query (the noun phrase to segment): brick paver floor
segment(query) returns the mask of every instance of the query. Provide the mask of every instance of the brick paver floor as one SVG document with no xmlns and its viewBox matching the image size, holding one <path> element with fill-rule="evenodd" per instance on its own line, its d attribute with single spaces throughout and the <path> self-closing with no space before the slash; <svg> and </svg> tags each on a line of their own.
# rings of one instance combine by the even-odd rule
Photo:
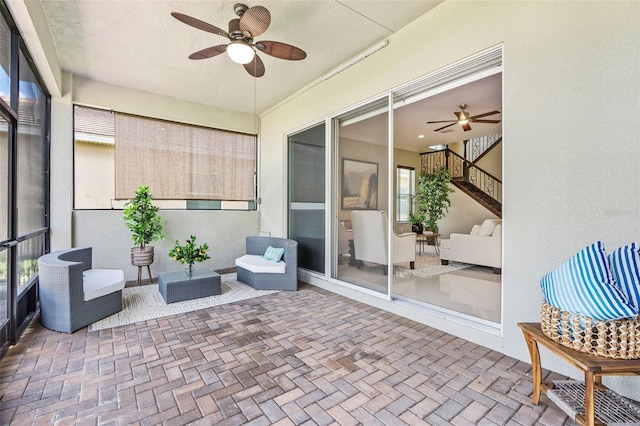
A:
<svg viewBox="0 0 640 426">
<path fill-rule="evenodd" d="M 574 424 L 545 397 L 537 407 L 531 403 L 530 365 L 430 327 L 308 285 L 302 285 L 298 292 L 284 292 L 170 317 L 94 332 L 83 329 L 71 335 L 46 330 L 35 318 L 18 343 L 0 361 L 0 424 L 31 425 L 127 425 L 131 424 L 318 425 L 416 425 L 553 425 Z"/>
</svg>

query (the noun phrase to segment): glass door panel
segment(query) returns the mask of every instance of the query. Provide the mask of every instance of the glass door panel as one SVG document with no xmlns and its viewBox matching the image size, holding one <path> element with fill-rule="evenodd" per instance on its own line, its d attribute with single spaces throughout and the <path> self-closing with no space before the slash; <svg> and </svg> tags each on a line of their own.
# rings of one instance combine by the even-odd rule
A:
<svg viewBox="0 0 640 426">
<path fill-rule="evenodd" d="M 426 307 L 491 326 L 501 323 L 501 274 L 493 274 L 493 268 L 453 261 L 443 266 L 440 257 L 440 246 L 449 244 L 450 233 L 469 233 L 471 227 L 493 216 L 472 196 L 467 196 L 456 183 L 472 184 L 464 168 L 455 165 L 463 163 L 459 158 L 470 164 L 475 160 L 466 153 L 475 149 L 476 144 L 490 138 L 497 139 L 502 135 L 501 123 L 480 122 L 471 124 L 471 130 L 467 131 L 461 124 L 455 121 L 425 125 L 427 120 L 445 118 L 452 115 L 451 99 L 462 99 L 470 93 L 478 94 L 478 99 L 467 107 L 471 115 L 491 112 L 489 119 L 502 110 L 502 73 L 493 68 L 476 75 L 468 73 L 459 84 L 446 79 L 448 90 L 443 90 L 435 83 L 430 83 L 420 91 L 413 85 L 409 94 L 394 94 L 394 140 L 397 144 L 394 150 L 395 165 L 398 170 L 414 168 L 416 172 L 409 184 L 401 182 L 404 177 L 399 173 L 396 180 L 398 203 L 396 228 L 398 232 L 411 231 L 411 224 L 406 213 L 408 207 L 415 211 L 415 205 L 401 198 L 402 187 L 409 188 L 408 192 L 415 195 L 410 186 L 418 190 L 420 173 L 433 173 L 442 167 L 447 167 L 455 182 L 448 184 L 456 193 L 444 217 L 438 221 L 438 233 L 435 237 L 417 236 L 414 270 L 405 264 L 396 265 L 393 276 L 393 298 L 421 307 Z M 502 158 L 500 145 L 481 153 L 482 160 L 473 164 L 474 169 L 482 169 L 494 176 L 501 176 Z M 417 117 L 421 117 L 425 123 L 416 126 Z M 423 137 L 417 138 L 420 131 Z"/>
<path fill-rule="evenodd" d="M 9 313 L 8 306 L 8 267 L 7 250 L 2 250 L 0 253 L 0 325 L 4 324 L 9 318 L 8 313 Z"/>
<path fill-rule="evenodd" d="M 8 214 L 9 174 L 8 168 L 9 162 L 8 158 L 9 154 L 9 123 L 0 115 L 0 242 L 7 240 L 9 237 Z"/>
<path fill-rule="evenodd" d="M 289 184 L 288 202 L 289 206 L 288 237 L 298 242 L 298 267 L 325 274 L 325 135 L 325 123 L 322 124 L 289 136 L 288 145 L 289 170 L 288 174 Z"/>
<path fill-rule="evenodd" d="M 8 321 L 10 312 L 9 303 L 9 287 L 10 283 L 9 278 L 9 249 L 2 248 L 3 242 L 7 244 L 9 237 L 9 226 L 8 222 L 9 176 L 8 164 L 9 152 L 9 123 L 0 115 L 0 348 L 7 341 L 8 331 Z"/>
<path fill-rule="evenodd" d="M 0 19 L 0 98 L 9 106 L 11 102 L 10 94 L 11 90 L 11 32 L 7 24 Z"/>
<path fill-rule="evenodd" d="M 335 241 L 333 277 L 341 280 L 380 293 L 389 294 L 389 269 L 388 261 L 389 249 L 387 241 L 388 215 L 393 206 L 388 206 L 389 150 L 389 127 L 388 98 L 385 97 L 334 119 L 334 139 L 337 157 L 335 163 L 337 180 L 334 185 L 335 191 L 335 210 L 333 228 Z"/>
</svg>

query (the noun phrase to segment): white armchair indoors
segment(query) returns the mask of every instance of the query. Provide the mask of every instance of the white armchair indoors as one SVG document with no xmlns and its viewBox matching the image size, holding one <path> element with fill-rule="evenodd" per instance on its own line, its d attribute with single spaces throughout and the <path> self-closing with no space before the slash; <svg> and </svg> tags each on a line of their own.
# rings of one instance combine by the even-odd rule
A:
<svg viewBox="0 0 640 426">
<path fill-rule="evenodd" d="M 494 273 L 501 274 L 501 220 L 497 219 L 487 219 L 480 225 L 474 225 L 470 233 L 466 234 L 452 233 L 449 239 L 444 239 L 440 241 L 440 256 L 442 264 L 445 265 L 452 261 L 484 266 L 492 267 Z"/>
<path fill-rule="evenodd" d="M 383 211 L 378 211 L 371 210 L 367 211 L 351 211 L 351 217 L 355 254 L 356 259 L 362 261 L 366 261 L 383 265 L 385 274 L 388 274 L 387 267 L 388 252 L 387 249 L 387 234 L 388 224 L 387 213 Z M 411 270 L 415 268 L 415 253 L 416 235 L 412 232 L 398 235 L 393 231 L 393 264 L 409 262 Z"/>
</svg>

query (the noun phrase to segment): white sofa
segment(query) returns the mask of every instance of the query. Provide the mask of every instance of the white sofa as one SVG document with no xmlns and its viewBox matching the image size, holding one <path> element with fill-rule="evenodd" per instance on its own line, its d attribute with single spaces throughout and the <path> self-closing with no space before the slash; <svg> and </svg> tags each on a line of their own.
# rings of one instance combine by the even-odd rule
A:
<svg viewBox="0 0 640 426">
<path fill-rule="evenodd" d="M 451 233 L 449 239 L 443 239 L 440 243 L 440 256 L 442 264 L 445 265 L 452 261 L 484 266 L 492 267 L 494 273 L 501 274 L 501 220 L 497 219 L 487 219 L 480 225 L 474 225 L 469 234 Z"/>
</svg>

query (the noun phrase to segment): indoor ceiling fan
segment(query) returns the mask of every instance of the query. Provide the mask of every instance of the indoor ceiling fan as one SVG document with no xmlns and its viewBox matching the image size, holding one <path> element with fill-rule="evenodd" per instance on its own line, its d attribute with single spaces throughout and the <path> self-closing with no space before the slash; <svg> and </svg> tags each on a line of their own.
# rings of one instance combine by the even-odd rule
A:
<svg viewBox="0 0 640 426">
<path fill-rule="evenodd" d="M 461 125 L 465 132 L 471 130 L 470 124 L 468 124 L 472 122 L 477 123 L 499 123 L 501 120 L 482 120 L 478 118 L 480 118 L 501 113 L 498 111 L 493 111 L 473 116 L 464 110 L 468 107 L 466 104 L 462 104 L 458 107 L 462 110 L 458 112 L 454 112 L 458 120 L 429 121 L 427 124 L 438 123 L 452 123 L 434 130 L 436 132 L 452 126 L 457 123 Z"/>
<path fill-rule="evenodd" d="M 209 47 L 191 54 L 188 58 L 196 60 L 211 58 L 226 52 L 232 61 L 243 65 L 247 72 L 256 78 L 264 75 L 265 69 L 263 62 L 256 54 L 256 50 L 263 53 L 282 59 L 291 60 L 301 60 L 306 58 L 306 54 L 302 49 L 285 43 L 274 41 L 259 41 L 254 43 L 254 38 L 265 32 L 269 26 L 271 21 L 270 12 L 263 6 L 248 7 L 239 3 L 234 5 L 234 12 L 239 18 L 233 19 L 228 23 L 229 31 L 225 31 L 215 26 L 195 18 L 178 12 L 171 12 L 172 16 L 182 22 L 195 28 L 228 38 L 230 43 Z"/>
</svg>

